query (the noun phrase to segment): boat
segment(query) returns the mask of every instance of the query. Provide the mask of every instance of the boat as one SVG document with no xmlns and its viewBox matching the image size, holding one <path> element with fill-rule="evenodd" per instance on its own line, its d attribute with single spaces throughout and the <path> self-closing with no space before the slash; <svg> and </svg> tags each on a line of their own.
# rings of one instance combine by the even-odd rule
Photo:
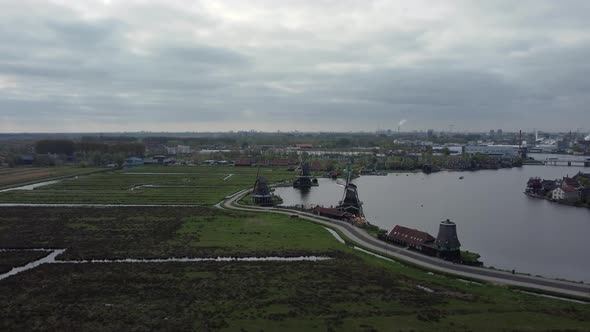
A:
<svg viewBox="0 0 590 332">
<path fill-rule="evenodd" d="M 464 176 L 460 176 L 459 179 L 464 179 Z"/>
</svg>

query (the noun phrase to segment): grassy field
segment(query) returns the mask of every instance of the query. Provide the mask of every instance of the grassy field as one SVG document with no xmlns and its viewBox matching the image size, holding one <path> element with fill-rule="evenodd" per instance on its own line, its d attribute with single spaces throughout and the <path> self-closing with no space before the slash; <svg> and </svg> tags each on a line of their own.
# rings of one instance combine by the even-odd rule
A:
<svg viewBox="0 0 590 332">
<path fill-rule="evenodd" d="M 133 264 L 61 264 L 45 265 L 0 281 L 0 330 L 220 330 L 237 331 L 316 330 L 413 331 L 429 330 L 484 331 L 507 330 L 529 331 L 550 330 L 574 330 L 585 331 L 590 329 L 590 306 L 537 297 L 490 285 L 476 285 L 379 259 L 354 250 L 337 242 L 323 227 L 300 220 L 276 215 L 230 212 L 210 208 L 3 208 L 0 217 L 0 247 L 47 247 L 68 249 L 60 259 L 175 257 L 256 256 L 278 255 L 285 256 L 314 255 L 330 256 L 332 260 L 317 262 L 228 262 Z M 7 265 L 10 258 L 0 255 L 0 262 Z M 13 260 L 12 264 L 21 264 L 24 257 Z M 427 292 L 417 286 L 434 290 Z"/>
<path fill-rule="evenodd" d="M 29 261 L 34 261 L 43 257 L 47 256 L 48 253 L 43 251 L 0 251 L 0 273 L 5 273 L 11 270 L 13 267 L 26 265 Z"/>
<path fill-rule="evenodd" d="M 20 185 L 24 185 L 36 182 L 70 176 L 81 175 L 95 172 L 102 169 L 96 168 L 87 168 L 68 166 L 61 167 L 29 167 L 7 168 L 0 168 L 0 189 L 8 188 Z"/>
<path fill-rule="evenodd" d="M 217 203 L 225 197 L 241 189 L 247 188 L 253 185 L 259 169 L 250 167 L 208 166 L 144 166 L 135 168 L 119 170 L 105 173 L 95 174 L 42 187 L 29 191 L 15 191 L 0 193 L 0 202 L 39 203 L 101 203 L 124 204 L 183 204 L 212 205 Z M 283 168 L 260 168 L 260 175 L 265 177 L 272 182 L 293 178 L 295 174 Z"/>
</svg>

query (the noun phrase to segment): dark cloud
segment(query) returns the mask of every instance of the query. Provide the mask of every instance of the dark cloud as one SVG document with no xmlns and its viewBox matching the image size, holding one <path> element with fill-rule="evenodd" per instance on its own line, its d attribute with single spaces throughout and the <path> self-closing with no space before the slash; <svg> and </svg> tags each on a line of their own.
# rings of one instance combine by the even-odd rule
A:
<svg viewBox="0 0 590 332">
<path fill-rule="evenodd" d="M 538 128 L 566 130 L 590 122 L 590 113 L 586 110 L 590 88 L 590 21 L 588 1 L 514 1 L 474 2 L 465 0 L 433 2 L 304 1 L 293 3 L 266 1 L 236 3 L 173 0 L 147 4 L 95 1 L 62 3 L 20 1 L 4 5 L 0 15 L 0 131 L 143 130 L 234 130 L 241 129 L 322 130 L 328 122 L 330 130 L 371 130 L 408 119 L 405 129 L 448 128 L 449 124 L 469 130 Z"/>
</svg>

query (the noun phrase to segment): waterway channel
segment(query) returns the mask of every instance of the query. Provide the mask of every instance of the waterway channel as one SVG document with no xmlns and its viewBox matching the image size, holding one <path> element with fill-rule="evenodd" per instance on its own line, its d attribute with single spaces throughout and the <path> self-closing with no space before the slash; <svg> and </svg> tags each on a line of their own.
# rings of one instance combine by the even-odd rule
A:
<svg viewBox="0 0 590 332">
<path fill-rule="evenodd" d="M 393 173 L 386 176 L 363 176 L 354 180 L 359 189 L 359 195 L 364 204 L 365 214 L 371 223 L 388 230 L 397 224 L 426 231 L 436 237 L 439 221 L 448 218 L 457 223 L 459 237 L 463 249 L 480 253 L 486 266 L 555 278 L 590 282 L 590 266 L 587 255 L 587 245 L 590 234 L 590 209 L 571 207 L 525 196 L 523 192 L 529 177 L 536 176 L 546 179 L 556 179 L 566 175 L 573 175 L 579 171 L 590 172 L 590 168 L 559 166 L 525 166 L 520 168 L 466 172 L 440 172 L 427 175 L 422 173 Z M 335 180 L 319 179 L 319 186 L 306 191 L 288 187 L 276 188 L 276 193 L 283 198 L 285 206 L 300 205 L 312 205 L 335 206 L 341 198 L 343 189 Z"/>
</svg>

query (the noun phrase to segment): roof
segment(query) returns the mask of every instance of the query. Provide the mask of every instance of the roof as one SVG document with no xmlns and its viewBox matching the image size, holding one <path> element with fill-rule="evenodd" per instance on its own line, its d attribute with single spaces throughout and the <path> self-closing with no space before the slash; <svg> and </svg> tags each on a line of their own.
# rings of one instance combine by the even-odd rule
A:
<svg viewBox="0 0 590 332">
<path fill-rule="evenodd" d="M 322 166 L 320 162 L 318 161 L 313 161 L 311 164 L 311 169 L 316 170 L 318 170 L 322 168 Z"/>
<path fill-rule="evenodd" d="M 436 239 L 433 236 L 425 232 L 410 228 L 404 227 L 405 226 L 396 225 L 390 232 L 388 235 L 391 238 L 411 244 L 416 245 L 421 245 L 427 242 L 432 242 Z"/>
<path fill-rule="evenodd" d="M 252 159 L 248 158 L 242 158 L 237 160 L 236 160 L 234 164 L 237 165 L 247 165 L 249 166 L 253 164 Z"/>
<path fill-rule="evenodd" d="M 574 188 L 570 186 L 564 186 L 559 189 L 561 189 L 565 192 L 573 193 L 578 191 Z"/>
<path fill-rule="evenodd" d="M 274 159 L 270 161 L 270 164 L 274 166 L 286 166 L 290 165 L 290 161 L 287 159 Z"/>
<path fill-rule="evenodd" d="M 336 217 L 344 217 L 350 214 L 350 213 L 336 209 L 337 208 L 326 208 L 318 206 L 314 208 L 314 211 L 324 215 L 328 215 Z"/>
<path fill-rule="evenodd" d="M 576 186 L 578 185 L 578 181 L 572 178 L 566 177 L 562 179 L 564 180 L 563 181 L 566 185 L 571 186 Z"/>
</svg>

